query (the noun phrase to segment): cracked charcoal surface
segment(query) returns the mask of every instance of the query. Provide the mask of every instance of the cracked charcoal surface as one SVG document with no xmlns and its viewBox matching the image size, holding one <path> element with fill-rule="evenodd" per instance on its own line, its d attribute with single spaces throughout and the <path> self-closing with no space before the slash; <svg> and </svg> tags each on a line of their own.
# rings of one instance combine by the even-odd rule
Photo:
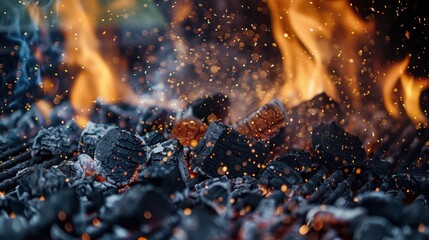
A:
<svg viewBox="0 0 429 240">
<path fill-rule="evenodd" d="M 68 156 L 72 153 L 77 149 L 77 142 L 81 132 L 80 127 L 73 121 L 71 121 L 66 124 L 54 127 L 50 127 L 45 129 L 40 130 L 36 137 L 35 137 L 32 149 L 32 156 Z"/>
<path fill-rule="evenodd" d="M 212 177 L 222 176 L 225 175 L 233 177 L 239 177 L 247 175 L 253 176 L 259 173 L 263 164 L 265 163 L 269 149 L 263 143 L 239 134 L 238 132 L 218 122 L 213 122 L 210 125 L 204 137 L 198 144 L 193 151 L 195 155 L 193 159 L 191 160 L 192 168 L 205 174 Z"/>
<path fill-rule="evenodd" d="M 130 182 L 133 174 L 140 165 L 144 164 L 147 160 L 147 148 L 139 138 L 126 131 L 117 129 L 112 129 L 107 132 L 97 144 L 95 152 L 95 160 L 100 161 L 103 174 L 109 181 L 119 186 L 124 185 Z"/>
<path fill-rule="evenodd" d="M 103 124 L 99 124 L 91 122 L 89 122 L 86 127 L 82 132 L 79 141 L 79 145 L 78 149 L 79 153 L 83 153 L 87 154 L 91 156 L 94 156 L 96 145 L 107 132 L 116 127 L 113 125 Z"/>
</svg>

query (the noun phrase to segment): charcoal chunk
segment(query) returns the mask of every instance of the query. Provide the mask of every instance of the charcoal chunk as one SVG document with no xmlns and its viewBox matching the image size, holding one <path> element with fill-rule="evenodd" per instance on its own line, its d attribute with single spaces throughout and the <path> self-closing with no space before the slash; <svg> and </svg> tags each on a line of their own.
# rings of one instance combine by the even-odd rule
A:
<svg viewBox="0 0 429 240">
<path fill-rule="evenodd" d="M 101 216 L 104 219 L 113 224 L 117 224 L 128 229 L 137 229 L 143 226 L 151 231 L 168 227 L 171 222 L 178 220 L 176 210 L 170 200 L 157 190 L 150 186 L 135 186 L 121 196 L 118 200 L 114 202 L 106 209 L 106 213 Z"/>
<path fill-rule="evenodd" d="M 1 217 L 0 220 L 0 239 L 28 239 L 29 225 L 28 221 L 23 217 L 19 216 L 13 219 L 8 219 Z"/>
<path fill-rule="evenodd" d="M 63 157 L 68 156 L 73 153 L 77 149 L 78 139 L 80 135 L 81 129 L 74 121 L 67 122 L 67 124 L 40 130 L 34 140 L 32 151 L 32 156 L 58 156 Z"/>
<path fill-rule="evenodd" d="M 297 173 L 294 169 L 283 162 L 278 160 L 275 160 L 268 165 L 263 171 L 259 179 L 259 183 L 271 190 L 280 190 L 285 191 L 292 188 L 292 186 L 300 184 L 302 181 L 302 179 L 298 172 Z"/>
<path fill-rule="evenodd" d="M 160 189 L 162 189 L 162 193 L 166 194 L 169 197 L 174 196 L 175 199 L 180 197 L 176 196 L 187 189 L 186 181 L 183 181 L 181 172 L 177 166 L 173 165 L 163 164 L 165 165 L 152 165 L 148 167 L 143 169 L 138 175 L 138 181 L 144 184 L 148 183 Z"/>
<path fill-rule="evenodd" d="M 392 178 L 395 183 L 396 186 L 400 189 L 407 189 L 418 193 L 422 193 L 426 195 L 429 195 L 428 193 L 429 189 L 429 170 L 419 169 L 410 169 L 412 170 L 403 171 L 403 172 L 392 175 Z"/>
<path fill-rule="evenodd" d="M 220 215 L 224 214 L 229 210 L 230 206 L 230 182 L 224 182 L 216 181 L 200 191 L 200 197 L 201 201 L 216 210 L 216 212 Z"/>
<path fill-rule="evenodd" d="M 360 224 L 355 228 L 353 239 L 356 240 L 361 240 L 366 239 L 370 240 L 387 239 L 404 239 L 401 233 L 398 228 L 392 226 L 392 224 L 387 220 L 381 217 L 370 217 L 360 222 Z"/>
<path fill-rule="evenodd" d="M 136 130 L 139 135 L 143 135 L 151 131 L 163 132 L 170 130 L 172 126 L 175 119 L 176 113 L 172 110 L 159 107 L 155 106 L 153 106 L 143 109 L 140 115 L 136 129 Z"/>
<path fill-rule="evenodd" d="M 32 170 L 31 174 L 26 174 L 21 181 L 17 189 L 17 192 L 20 199 L 24 200 L 30 198 L 37 198 L 42 197 L 46 198 L 63 189 L 67 188 L 66 176 L 61 172 L 55 169 L 51 170 L 44 169 L 39 167 Z"/>
<path fill-rule="evenodd" d="M 369 192 L 363 194 L 356 197 L 357 202 L 357 206 L 364 207 L 367 211 L 368 215 L 373 216 L 379 216 L 388 219 L 391 223 L 398 224 L 401 222 L 401 210 L 403 206 L 400 202 L 394 200 L 386 194 L 381 192 Z"/>
<path fill-rule="evenodd" d="M 334 122 L 329 123 L 331 124 L 322 123 L 314 128 L 311 137 L 311 144 L 316 153 L 317 160 L 334 168 L 339 168 L 347 166 L 351 166 L 363 161 L 366 155 L 365 151 L 362 145 L 362 141 L 357 137 L 345 132 L 345 131 Z"/>
<path fill-rule="evenodd" d="M 102 137 L 110 130 L 114 128 L 114 126 L 112 125 L 103 124 L 99 124 L 91 122 L 88 122 L 86 127 L 82 132 L 79 141 L 78 149 L 79 153 L 83 153 L 87 154 L 91 156 L 94 156 L 95 151 L 97 143 L 101 140 Z"/>
<path fill-rule="evenodd" d="M 184 118 L 188 117 L 193 116 L 201 120 L 208 125 L 211 121 L 218 120 L 224 121 L 228 117 L 230 105 L 230 101 L 227 95 L 221 93 L 217 93 L 212 95 L 208 95 L 198 98 L 190 103 L 184 112 Z"/>
<path fill-rule="evenodd" d="M 190 174 L 186 163 L 184 158 L 184 154 L 183 147 L 177 139 L 172 139 L 152 146 L 150 151 L 148 155 L 148 160 L 145 165 L 162 165 L 166 164 L 175 166 L 179 169 L 182 176 L 183 181 L 187 182 L 190 177 Z"/>
<path fill-rule="evenodd" d="M 311 173 L 314 172 L 316 165 L 314 160 L 309 152 L 301 150 L 294 150 L 287 153 L 276 158 L 275 160 L 278 161 L 285 163 L 289 166 L 293 168 L 299 173 L 303 176 L 308 177 L 310 177 Z"/>
<path fill-rule="evenodd" d="M 76 179 L 82 177 L 84 173 L 84 171 L 80 164 L 76 163 L 78 162 L 70 161 L 63 161 L 58 167 L 58 168 L 61 172 L 65 174 L 65 176 L 71 179 Z"/>
<path fill-rule="evenodd" d="M 145 134 L 141 137 L 144 142 L 147 146 L 152 146 L 166 141 L 166 138 L 161 134 L 157 132 L 153 131 L 152 131 Z"/>
<path fill-rule="evenodd" d="M 129 131 L 133 131 L 138 122 L 138 114 L 136 114 L 139 110 L 137 107 L 123 102 L 114 104 L 110 104 L 97 100 L 97 101 L 94 107 L 93 115 L 90 119 L 97 123 L 110 124 L 116 124 L 119 128 L 124 129 Z"/>
<path fill-rule="evenodd" d="M 112 129 L 107 132 L 97 144 L 95 152 L 95 160 L 100 161 L 103 174 L 107 179 L 108 181 L 120 186 L 128 184 L 131 180 L 132 176 L 139 166 L 145 163 L 147 159 L 146 152 L 147 152 L 147 148 L 141 139 L 124 130 Z"/>
<path fill-rule="evenodd" d="M 262 143 L 250 138 L 244 136 L 232 129 L 218 122 L 213 122 L 210 125 L 203 139 L 198 144 L 193 151 L 194 156 L 191 160 L 191 165 L 195 172 L 200 172 L 211 177 L 216 177 L 226 175 L 232 177 L 241 177 L 246 175 L 255 176 L 258 174 L 267 157 L 269 150 L 267 146 Z"/>
</svg>

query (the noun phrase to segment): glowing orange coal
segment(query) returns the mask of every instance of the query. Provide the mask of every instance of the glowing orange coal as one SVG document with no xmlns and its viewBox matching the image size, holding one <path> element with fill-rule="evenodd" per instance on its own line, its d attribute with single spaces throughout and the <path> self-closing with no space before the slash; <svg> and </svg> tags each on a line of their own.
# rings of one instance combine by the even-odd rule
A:
<svg viewBox="0 0 429 240">
<path fill-rule="evenodd" d="M 360 18 L 353 9 L 348 0 L 268 0 L 268 5 L 272 14 L 273 32 L 276 42 L 282 53 L 285 76 L 283 87 L 277 93 L 289 107 L 293 106 L 304 100 L 308 100 L 321 92 L 325 92 L 348 108 L 360 110 L 366 107 L 364 99 L 378 91 L 383 96 L 385 107 L 392 116 L 399 117 L 403 108 L 414 123 L 426 123 L 426 119 L 420 109 L 419 100 L 419 95 L 428 85 L 429 79 L 416 79 L 406 73 L 408 58 L 392 64 L 384 64 L 383 59 L 373 59 L 369 62 L 366 56 L 374 48 L 377 31 L 374 21 L 368 21 Z M 368 79 L 364 79 L 361 73 L 368 72 L 368 68 L 372 71 Z M 400 97 L 393 97 L 397 92 Z M 380 99 L 375 99 L 371 101 L 380 101 Z"/>
<path fill-rule="evenodd" d="M 59 24 L 65 38 L 65 45 L 64 60 L 67 65 L 73 67 L 78 68 L 78 75 L 69 80 L 74 82 L 70 94 L 70 100 L 74 109 L 77 113 L 76 121 L 83 127 L 89 119 L 89 115 L 97 98 L 106 103 L 114 103 L 120 101 L 126 101 L 131 99 L 133 95 L 131 90 L 127 85 L 120 81 L 120 76 L 118 76 L 118 66 L 113 66 L 105 60 L 105 56 L 100 53 L 100 45 L 96 33 L 98 17 L 100 15 L 99 8 L 96 1 L 62 0 L 57 2 L 57 10 L 59 17 Z"/>
</svg>

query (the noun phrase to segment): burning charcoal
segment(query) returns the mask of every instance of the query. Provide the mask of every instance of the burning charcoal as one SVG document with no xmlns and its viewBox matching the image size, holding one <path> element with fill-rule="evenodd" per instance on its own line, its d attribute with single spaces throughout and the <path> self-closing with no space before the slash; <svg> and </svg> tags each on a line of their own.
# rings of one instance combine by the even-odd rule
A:
<svg viewBox="0 0 429 240">
<path fill-rule="evenodd" d="M 135 186 L 125 193 L 116 201 L 110 204 L 112 205 L 107 207 L 106 212 L 101 216 L 102 220 L 105 220 L 112 224 L 117 224 L 128 229 L 145 229 L 145 231 L 150 232 L 157 230 L 167 231 L 171 229 L 171 224 L 174 224 L 178 220 L 175 207 L 164 195 L 152 187 L 148 186 Z"/>
<path fill-rule="evenodd" d="M 268 140 L 272 137 L 276 135 L 285 124 L 286 112 L 282 103 L 279 100 L 275 99 L 265 105 L 249 115 L 242 120 L 236 123 L 234 128 L 240 133 L 247 136 L 262 140 Z"/>
<path fill-rule="evenodd" d="M 180 193 L 188 189 L 187 188 L 186 182 L 182 180 L 182 175 L 178 167 L 174 165 L 169 165 L 166 164 L 162 165 L 152 165 L 148 167 L 143 169 L 138 175 L 138 181 L 144 183 L 142 184 L 148 183 L 162 190 L 162 193 L 175 200 L 182 200 L 180 195 L 184 195 Z"/>
<path fill-rule="evenodd" d="M 73 121 L 67 122 L 67 124 L 40 130 L 34 141 L 32 152 L 32 156 L 58 156 L 63 157 L 68 156 L 73 153 L 76 149 L 80 132 L 80 127 Z"/>
<path fill-rule="evenodd" d="M 218 120 L 225 121 L 229 114 L 230 102 L 229 98 L 226 95 L 219 93 L 212 95 L 208 95 L 199 98 L 191 102 L 189 106 L 184 110 L 183 118 L 190 118 L 195 117 L 203 122 L 208 125 L 213 121 Z"/>
<path fill-rule="evenodd" d="M 186 163 L 184 158 L 183 147 L 177 139 L 171 139 L 162 143 L 159 143 L 151 147 L 151 149 L 148 155 L 148 160 L 144 165 L 164 165 L 162 164 L 172 165 L 176 166 L 180 171 L 183 181 L 187 182 L 190 177 L 190 174 Z"/>
<path fill-rule="evenodd" d="M 302 180 L 301 176 L 291 167 L 282 161 L 277 159 L 272 162 L 263 170 L 261 175 L 259 179 L 259 183 L 263 186 L 269 191 L 276 190 L 280 190 L 284 192 L 296 185 L 301 184 Z"/>
<path fill-rule="evenodd" d="M 364 160 L 366 153 L 359 138 L 347 133 L 334 122 L 329 123 L 331 124 L 322 124 L 314 128 L 311 138 L 311 144 L 316 153 L 317 158 L 323 163 L 335 168 L 339 168 L 353 165 Z"/>
<path fill-rule="evenodd" d="M 356 196 L 355 201 L 357 201 L 357 206 L 365 208 L 367 211 L 368 215 L 373 216 L 378 216 L 383 217 L 387 219 L 391 222 L 395 224 L 400 223 L 401 219 L 402 205 L 401 203 L 392 199 L 384 193 L 380 192 L 371 192 Z"/>
<path fill-rule="evenodd" d="M 362 220 L 355 229 L 353 239 L 356 240 L 361 240 L 366 239 L 371 240 L 386 239 L 390 238 L 391 239 L 404 239 L 401 232 L 399 228 L 395 227 L 387 220 L 381 217 L 372 217 Z"/>
<path fill-rule="evenodd" d="M 109 104 L 99 101 L 97 101 L 94 107 L 95 108 L 93 112 L 95 114 L 91 118 L 92 122 L 107 124 L 114 124 L 118 126 L 122 129 L 133 131 L 138 122 L 138 115 L 136 114 L 138 111 L 137 107 L 125 103 Z"/>
<path fill-rule="evenodd" d="M 285 163 L 289 166 L 293 168 L 303 176 L 309 176 L 315 169 L 315 160 L 312 158 L 310 153 L 305 151 L 299 150 L 293 150 L 295 151 L 290 151 L 289 153 L 282 155 L 276 158 L 276 161 L 279 161 Z"/>
<path fill-rule="evenodd" d="M 144 142 L 147 146 L 152 146 L 166 141 L 165 137 L 159 133 L 154 131 L 152 131 L 145 134 L 141 137 Z"/>
<path fill-rule="evenodd" d="M 234 130 L 218 122 L 213 122 L 210 125 L 204 137 L 194 149 L 194 157 L 191 161 L 192 166 L 196 172 L 200 172 L 209 176 L 213 177 L 225 175 L 230 176 L 233 178 L 247 175 L 256 176 L 265 162 L 269 149 L 262 143 L 246 137 L 240 134 Z"/>
<path fill-rule="evenodd" d="M 256 192 L 259 193 L 259 189 L 257 184 L 257 180 L 252 177 L 248 176 L 243 176 L 245 177 L 238 177 L 232 180 L 233 183 L 232 188 L 232 197 L 235 198 L 240 196 L 244 194 Z"/>
<path fill-rule="evenodd" d="M 50 196 L 63 189 L 67 188 L 66 176 L 59 171 L 55 170 L 48 170 L 41 168 L 35 168 L 31 173 L 24 176 L 17 188 L 18 197 L 23 200 L 28 199 L 41 197 L 46 198 Z"/>
<path fill-rule="evenodd" d="M 216 210 L 217 214 L 222 215 L 227 213 L 227 212 L 230 208 L 230 183 L 228 182 L 222 182 L 218 181 L 211 184 L 206 188 L 201 191 L 200 192 L 200 197 L 201 201 Z"/>
<path fill-rule="evenodd" d="M 184 213 L 182 216 L 179 226 L 176 227 L 172 237 L 175 239 L 199 239 L 203 240 L 218 239 L 228 239 L 229 233 L 229 221 L 226 221 L 223 217 L 218 217 L 214 211 L 210 208 L 204 205 L 200 205 L 191 209 L 190 208 L 184 209 Z"/>
<path fill-rule="evenodd" d="M 351 174 L 343 181 L 330 193 L 328 197 L 324 202 L 326 204 L 331 204 L 335 202 L 346 190 L 350 189 L 353 184 L 354 184 L 356 180 L 356 176 L 355 174 Z"/>
<path fill-rule="evenodd" d="M 79 165 L 75 167 L 78 169 L 80 168 L 82 169 L 84 174 L 81 176 L 92 176 L 96 174 L 101 174 L 102 172 L 101 166 L 101 162 L 96 159 L 92 159 L 89 155 L 85 154 L 81 154 L 80 156 L 79 154 L 78 161 L 75 163 Z"/>
<path fill-rule="evenodd" d="M 82 167 L 79 163 L 72 161 L 63 161 L 58 167 L 59 170 L 65 174 L 65 176 L 71 179 L 77 179 L 83 176 L 84 172 L 83 168 Z"/>
<path fill-rule="evenodd" d="M 317 172 L 316 174 L 312 176 L 312 177 L 308 182 L 303 185 L 302 189 L 302 193 L 304 196 L 311 193 L 317 186 L 322 180 L 328 172 L 329 170 L 324 166 L 322 166 Z"/>
<path fill-rule="evenodd" d="M 139 118 L 138 124 L 136 130 L 139 135 L 143 135 L 151 131 L 164 132 L 165 130 L 169 131 L 171 128 L 175 119 L 176 114 L 173 110 L 161 108 L 159 107 L 153 106 L 147 108 L 143 110 Z"/>
<path fill-rule="evenodd" d="M 116 129 L 112 129 L 107 132 L 97 144 L 95 152 L 95 160 L 100 161 L 104 176 L 106 177 L 108 181 L 119 186 L 124 186 L 130 182 L 134 173 L 140 166 L 146 162 L 147 158 L 146 154 L 147 148 L 141 140 L 137 137 L 132 135 L 127 131 Z"/>
<path fill-rule="evenodd" d="M 85 153 L 91 156 L 94 156 L 96 145 L 106 133 L 110 130 L 114 128 L 114 126 L 113 125 L 101 124 L 97 124 L 92 122 L 88 122 L 85 129 L 82 132 L 79 140 L 79 144 L 78 149 L 79 153 Z"/>
<path fill-rule="evenodd" d="M 171 134 L 172 138 L 177 138 L 180 142 L 182 144 L 188 146 L 195 147 L 198 143 L 203 137 L 207 130 L 207 125 L 201 121 L 197 119 L 181 119 L 181 120 L 174 124 Z"/>
</svg>

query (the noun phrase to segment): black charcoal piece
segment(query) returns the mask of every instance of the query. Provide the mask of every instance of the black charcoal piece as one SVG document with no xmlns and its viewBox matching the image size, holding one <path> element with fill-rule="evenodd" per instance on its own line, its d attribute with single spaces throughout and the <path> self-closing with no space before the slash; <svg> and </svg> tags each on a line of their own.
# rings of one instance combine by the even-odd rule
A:
<svg viewBox="0 0 429 240">
<path fill-rule="evenodd" d="M 139 110 L 138 108 L 132 105 L 125 103 L 108 104 L 98 100 L 97 101 L 94 107 L 93 115 L 91 118 L 91 120 L 97 123 L 110 124 L 116 124 L 119 128 L 131 131 L 133 131 L 138 122 L 138 114 L 136 114 Z"/>
<path fill-rule="evenodd" d="M 363 193 L 362 195 L 358 195 L 355 199 L 357 202 L 357 206 L 365 208 L 367 211 L 368 215 L 373 216 L 379 216 L 388 219 L 391 223 L 395 224 L 399 224 L 401 221 L 401 217 L 403 205 L 399 202 L 394 200 L 386 194 L 382 192 L 369 192 L 367 193 Z"/>
<path fill-rule="evenodd" d="M 292 189 L 292 186 L 300 184 L 303 181 L 299 173 L 295 171 L 292 167 L 289 166 L 284 162 L 277 159 L 276 160 L 268 164 L 268 166 L 263 170 L 259 179 L 259 184 L 263 185 L 269 190 L 281 190 L 285 193 L 287 189 Z"/>
<path fill-rule="evenodd" d="M 225 218 L 217 216 L 213 209 L 205 205 L 199 205 L 189 210 L 188 215 L 186 212 L 182 216 L 179 227 L 176 227 L 177 231 L 174 231 L 173 235 L 173 239 L 199 239 L 203 240 L 218 239 L 228 239 L 230 223 Z"/>
<path fill-rule="evenodd" d="M 183 181 L 187 182 L 190 177 L 190 174 L 186 163 L 184 157 L 183 147 L 177 139 L 171 139 L 169 140 L 152 146 L 149 152 L 148 157 L 148 161 L 144 164 L 148 166 L 153 165 L 162 165 L 166 164 L 175 166 L 179 169 L 182 176 Z"/>
<path fill-rule="evenodd" d="M 172 110 L 159 107 L 155 106 L 151 106 L 143 110 L 140 115 L 136 130 L 138 134 L 143 135 L 146 133 L 153 131 L 162 132 L 169 131 L 171 128 L 175 119 L 176 113 Z"/>
<path fill-rule="evenodd" d="M 147 133 L 142 136 L 141 137 L 147 146 L 152 146 L 157 144 L 160 143 L 167 141 L 165 137 L 161 134 L 160 133 L 155 131 L 152 131 Z"/>
<path fill-rule="evenodd" d="M 230 200 L 231 196 L 230 189 L 230 182 L 222 182 L 218 181 L 211 184 L 205 188 L 200 191 L 200 197 L 201 201 L 216 210 L 216 212 L 220 215 L 226 214 L 227 212 L 230 208 Z"/>
<path fill-rule="evenodd" d="M 311 144 L 316 153 L 317 160 L 334 168 L 340 168 L 354 165 L 364 160 L 366 154 L 362 145 L 362 141 L 357 137 L 345 132 L 345 131 L 334 122 L 329 123 L 331 124 L 322 123 L 314 128 L 311 137 Z"/>
<path fill-rule="evenodd" d="M 107 132 L 112 129 L 115 128 L 113 125 L 103 124 L 99 124 L 91 122 L 88 122 L 85 129 L 82 132 L 79 141 L 78 149 L 79 153 L 83 153 L 87 154 L 91 156 L 94 156 L 96 145 Z"/>
<path fill-rule="evenodd" d="M 82 177 L 84 173 L 84 171 L 81 165 L 78 163 L 74 161 L 69 161 L 69 160 L 67 161 L 63 161 L 58 167 L 59 170 L 65 174 L 65 176 L 71 179 L 76 179 Z"/>
<path fill-rule="evenodd" d="M 71 121 L 66 124 L 54 127 L 50 127 L 45 129 L 41 129 L 35 138 L 32 149 L 32 156 L 54 156 L 63 157 L 68 156 L 74 152 L 77 148 L 78 141 L 81 131 L 80 127 L 73 121 Z"/>
<path fill-rule="evenodd" d="M 138 167 L 146 162 L 147 158 L 147 148 L 141 140 L 137 137 L 124 130 L 112 129 L 107 132 L 97 144 L 95 152 L 95 160 L 100 161 L 103 174 L 107 179 L 110 182 L 120 186 L 128 184 L 131 180 L 134 173 Z"/>
<path fill-rule="evenodd" d="M 163 194 L 150 186 L 141 186 L 137 185 L 125 193 L 110 206 L 106 211 L 105 216 L 100 216 L 111 224 L 117 224 L 128 229 L 137 229 L 141 227 L 147 228 L 150 230 L 157 230 L 167 226 L 171 222 L 169 221 L 177 220 L 177 213 L 176 209 L 169 199 Z"/>
<path fill-rule="evenodd" d="M 278 161 L 286 163 L 289 166 L 293 168 L 299 173 L 308 177 L 309 177 L 312 172 L 314 172 L 314 170 L 316 166 L 316 162 L 311 156 L 310 152 L 305 151 L 301 150 L 294 150 L 287 153 L 276 158 L 275 160 Z"/>
<path fill-rule="evenodd" d="M 251 176 L 256 176 L 262 168 L 268 155 L 269 150 L 267 146 L 263 143 L 244 136 L 232 129 L 218 122 L 213 122 L 210 125 L 205 135 L 195 148 L 193 152 L 194 156 L 191 160 L 191 165 L 195 172 L 200 172 L 209 176 L 214 177 L 226 175 L 234 178 L 248 175 Z"/>
<path fill-rule="evenodd" d="M 232 192 L 231 194 L 233 198 L 235 198 L 248 193 L 259 193 L 259 189 L 257 184 L 257 180 L 254 178 L 249 176 L 246 176 L 242 177 L 238 177 L 232 180 L 233 184 L 232 185 Z"/>
<path fill-rule="evenodd" d="M 1 217 L 0 218 L 0 239 L 29 239 L 29 223 L 24 217 L 18 216 L 16 218 L 12 219 L 8 219 Z"/>
<path fill-rule="evenodd" d="M 392 164 L 388 162 L 377 159 L 372 160 L 364 161 L 364 163 L 371 172 L 373 175 L 375 177 L 379 179 L 385 179 L 390 176 L 390 173 L 392 168 Z"/>
<path fill-rule="evenodd" d="M 408 225 L 412 227 L 417 229 L 420 224 L 422 224 L 426 226 L 429 225 L 429 209 L 424 205 L 418 202 L 414 202 L 414 203 L 404 207 L 402 211 L 402 215 L 401 219 L 402 221 L 402 225 Z"/>
<path fill-rule="evenodd" d="M 230 105 L 230 101 L 227 95 L 219 93 L 212 95 L 208 95 L 198 98 L 190 103 L 190 105 L 185 109 L 183 118 L 185 118 L 193 116 L 201 120 L 208 125 L 211 121 L 215 120 L 219 120 L 224 121 L 228 117 Z"/>
<path fill-rule="evenodd" d="M 138 175 L 138 181 L 144 184 L 148 183 L 162 190 L 162 193 L 170 197 L 174 196 L 174 199 L 180 196 L 176 196 L 187 189 L 186 182 L 183 181 L 181 172 L 177 166 L 164 164 L 165 165 L 152 165 L 148 167 L 143 169 Z"/>
<path fill-rule="evenodd" d="M 41 197 L 46 198 L 68 187 L 68 183 L 66 181 L 66 177 L 63 173 L 55 169 L 49 170 L 42 168 L 38 167 L 31 170 L 31 173 L 25 175 L 18 186 L 17 191 L 18 195 L 20 199 L 24 200 L 28 198 L 39 198 Z"/>
<path fill-rule="evenodd" d="M 390 222 L 384 218 L 380 217 L 370 217 L 360 221 L 360 222 L 355 229 L 354 232 L 353 240 L 369 240 L 390 239 L 404 239 L 400 231 L 397 227 L 392 226 Z"/>
<path fill-rule="evenodd" d="M 410 190 L 418 193 L 422 193 L 428 195 L 429 189 L 429 170 L 419 169 L 413 169 L 411 170 L 403 171 L 403 172 L 392 175 L 392 178 L 395 183 L 395 184 L 399 189 Z"/>
</svg>

